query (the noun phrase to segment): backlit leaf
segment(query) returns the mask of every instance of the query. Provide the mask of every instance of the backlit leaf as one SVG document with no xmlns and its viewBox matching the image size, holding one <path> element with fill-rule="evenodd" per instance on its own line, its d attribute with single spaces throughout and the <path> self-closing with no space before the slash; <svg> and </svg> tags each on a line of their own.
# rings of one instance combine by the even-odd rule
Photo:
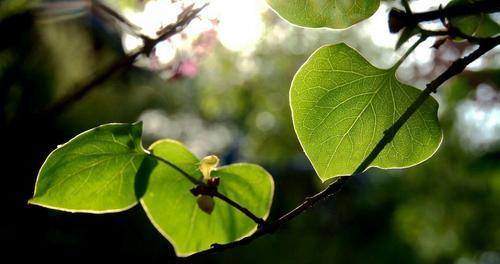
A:
<svg viewBox="0 0 500 264">
<path fill-rule="evenodd" d="M 267 2 L 281 17 L 293 24 L 305 27 L 317 28 L 326 27 L 336 29 L 346 28 L 363 20 L 373 15 L 380 5 L 379 0 L 267 0 Z"/>
<path fill-rule="evenodd" d="M 137 202 L 136 191 L 136 178 L 146 177 L 147 173 L 141 170 L 141 166 L 146 156 L 141 144 L 142 122 L 135 124 L 108 124 L 91 129 L 77 136 L 55 150 L 50 154 L 41 168 L 37 178 L 34 195 L 29 203 L 60 210 L 79 212 L 101 213 L 121 211 L 131 207 Z"/>
<path fill-rule="evenodd" d="M 215 197 L 213 211 L 209 214 L 200 209 L 196 198 L 189 190 L 196 186 L 178 171 L 171 166 L 159 162 L 152 172 L 146 192 L 141 201 L 142 205 L 156 228 L 171 242 L 178 256 L 185 256 L 209 248 L 212 243 L 225 243 L 230 242 L 249 234 L 256 230 L 256 224 L 244 214 Z M 273 196 L 274 184 L 271 176 L 262 167 L 252 164 L 233 164 L 212 170 L 211 175 L 220 178 L 218 191 L 251 211 L 259 217 L 264 218 L 268 216 Z M 151 145 L 150 150 L 153 154 L 166 160 L 198 179 L 204 179 L 198 167 L 200 161 L 180 143 L 172 140 L 163 140 Z"/>
<path fill-rule="evenodd" d="M 395 76 L 395 69 L 384 70 L 374 67 L 355 50 L 344 44 L 338 44 L 322 47 L 315 52 L 300 69 L 295 76 L 291 86 L 290 101 L 296 133 L 303 148 L 322 181 L 338 176 L 351 174 L 370 152 L 382 137 L 384 131 L 394 123 L 419 94 L 420 90 L 399 82 Z M 373 162 L 371 166 L 383 168 L 401 168 L 418 164 L 431 156 L 440 145 L 442 134 L 437 117 L 438 104 L 433 98 L 429 98 L 398 132 L 393 141 L 389 143 Z"/>
</svg>

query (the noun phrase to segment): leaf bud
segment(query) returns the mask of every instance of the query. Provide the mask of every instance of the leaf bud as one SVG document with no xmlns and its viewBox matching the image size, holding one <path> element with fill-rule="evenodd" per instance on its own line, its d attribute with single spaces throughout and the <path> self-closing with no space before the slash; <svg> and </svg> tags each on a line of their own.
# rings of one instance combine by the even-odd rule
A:
<svg viewBox="0 0 500 264">
<path fill-rule="evenodd" d="M 214 209 L 215 203 L 212 197 L 205 195 L 200 195 L 197 199 L 197 203 L 199 208 L 204 212 L 208 214 L 211 214 Z"/>
</svg>

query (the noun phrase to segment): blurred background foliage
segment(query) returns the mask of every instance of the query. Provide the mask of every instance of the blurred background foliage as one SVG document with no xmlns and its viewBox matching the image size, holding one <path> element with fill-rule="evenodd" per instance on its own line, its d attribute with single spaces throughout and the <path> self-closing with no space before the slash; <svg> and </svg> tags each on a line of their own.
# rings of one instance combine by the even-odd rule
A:
<svg viewBox="0 0 500 264">
<path fill-rule="evenodd" d="M 144 121 L 144 147 L 159 138 L 172 138 L 182 141 L 199 156 L 211 153 L 219 155 L 225 163 L 245 161 L 263 164 L 275 177 L 276 190 L 271 219 L 294 207 L 306 197 L 324 188 L 303 153 L 294 133 L 288 103 L 288 88 L 295 72 L 314 50 L 324 44 L 343 41 L 354 47 L 378 67 L 389 67 L 407 47 L 394 51 L 397 35 L 389 35 L 386 23 L 389 8 L 399 3 L 385 0 L 374 17 L 344 31 L 314 30 L 294 27 L 281 20 L 260 1 L 212 1 L 214 15 L 217 7 L 225 19 L 216 17 L 200 18 L 212 23 L 213 28 L 205 28 L 191 36 L 182 35 L 169 43 L 171 49 L 163 60 L 160 51 L 150 58 L 141 58 L 137 66 L 122 70 L 55 119 L 37 120 L 32 117 L 88 78 L 128 52 L 126 31 L 115 24 L 112 18 L 92 10 L 90 1 L 23 1 L 5 0 L 0 3 L 0 82 L 1 94 L 0 125 L 3 141 L 1 198 L 5 207 L 0 226 L 0 235 L 6 243 L 1 249 L 5 258 L 12 254 L 19 260 L 34 258 L 57 261 L 130 260 L 144 262 L 167 262 L 174 254 L 172 247 L 150 224 L 140 207 L 121 213 L 104 215 L 70 214 L 27 205 L 33 189 L 38 169 L 50 151 L 82 131 L 104 123 Z M 374 169 L 356 177 L 335 197 L 302 215 L 281 229 L 246 246 L 199 260 L 208 263 L 500 263 L 500 94 L 499 49 L 495 49 L 461 75 L 447 82 L 435 96 L 440 102 L 440 117 L 445 135 L 443 143 L 434 157 L 410 169 L 385 171 Z M 439 50 L 431 50 L 432 41 L 427 41 L 413 53 L 398 72 L 402 80 L 420 87 L 436 76 L 454 60 L 472 49 L 465 43 L 446 42 Z M 134 14 L 144 12 L 150 2 L 167 4 L 171 1 L 129 1 L 105 2 L 134 22 Z M 448 1 L 421 1 L 411 1 L 412 7 L 422 11 Z M 430 29 L 440 24 L 427 23 Z M 492 15 L 492 21 L 498 22 L 498 16 Z"/>
</svg>

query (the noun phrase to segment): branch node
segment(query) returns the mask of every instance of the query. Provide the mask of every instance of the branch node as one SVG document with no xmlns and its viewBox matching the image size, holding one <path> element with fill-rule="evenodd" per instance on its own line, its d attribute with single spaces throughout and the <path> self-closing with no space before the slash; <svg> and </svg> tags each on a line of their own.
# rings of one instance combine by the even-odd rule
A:
<svg viewBox="0 0 500 264">
<path fill-rule="evenodd" d="M 144 55 L 149 56 L 153 50 L 157 42 L 157 41 L 144 35 L 142 35 L 140 36 L 143 41 L 144 44 L 142 49 L 141 51 Z"/>
<path fill-rule="evenodd" d="M 195 196 L 202 195 L 204 195 L 212 197 L 216 196 L 218 192 L 216 186 L 214 186 L 202 185 L 200 184 L 195 187 L 191 189 L 190 188 L 190 192 Z"/>
<path fill-rule="evenodd" d="M 269 228 L 270 227 L 270 223 L 261 218 L 258 218 L 258 224 L 257 229 L 260 230 L 265 228 Z"/>
</svg>

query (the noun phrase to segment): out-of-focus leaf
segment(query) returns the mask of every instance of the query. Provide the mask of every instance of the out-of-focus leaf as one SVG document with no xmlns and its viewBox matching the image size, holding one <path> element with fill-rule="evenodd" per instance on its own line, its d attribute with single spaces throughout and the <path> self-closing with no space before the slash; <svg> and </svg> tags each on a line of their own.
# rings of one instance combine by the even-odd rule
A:
<svg viewBox="0 0 500 264">
<path fill-rule="evenodd" d="M 500 33 L 500 26 L 487 14 L 481 14 L 459 17 L 450 18 L 449 21 L 452 26 L 458 28 L 462 32 L 468 35 L 479 37 L 490 37 L 499 33 Z M 465 4 L 469 4 L 475 2 L 474 0 L 452 0 L 446 7 L 457 5 Z"/>
</svg>

